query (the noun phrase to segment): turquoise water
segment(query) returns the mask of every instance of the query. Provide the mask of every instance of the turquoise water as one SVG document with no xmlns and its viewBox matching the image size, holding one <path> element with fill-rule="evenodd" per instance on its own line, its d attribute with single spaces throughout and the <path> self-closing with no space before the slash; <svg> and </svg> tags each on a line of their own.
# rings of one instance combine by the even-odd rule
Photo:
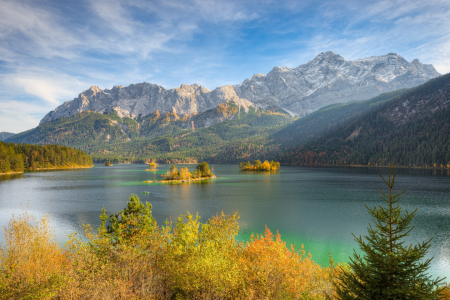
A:
<svg viewBox="0 0 450 300">
<path fill-rule="evenodd" d="M 67 235 L 75 231 L 82 232 L 82 224 L 90 223 L 95 229 L 99 224 L 99 215 L 104 205 L 108 214 L 122 210 L 131 194 L 137 194 L 141 200 L 152 203 L 154 216 L 160 224 L 170 217 L 174 218 L 188 211 L 193 214 L 198 212 L 203 222 L 222 210 L 229 215 L 238 210 L 240 230 L 239 238 L 247 241 L 252 233 L 262 233 L 266 226 L 274 232 L 279 231 L 283 240 L 289 244 L 304 245 L 305 250 L 311 253 L 314 261 L 327 266 L 330 252 L 335 261 L 346 262 L 356 246 L 352 234 L 364 235 L 371 219 L 364 206 L 382 205 L 378 190 L 387 191 L 378 173 L 387 174 L 388 169 L 362 168 L 324 168 L 283 166 L 279 173 L 262 173 L 240 172 L 236 165 L 212 165 L 218 178 L 212 181 L 175 184 L 154 182 L 147 184 L 144 180 L 158 180 L 171 166 L 159 166 L 157 171 L 146 172 L 147 165 L 123 164 L 110 167 L 98 165 L 91 169 L 31 172 L 21 175 L 0 176 L 0 225 L 5 226 L 12 214 L 20 212 L 21 203 L 25 206 L 29 203 L 29 209 L 33 214 L 48 213 L 59 241 L 64 244 Z M 434 256 L 430 272 L 434 276 L 450 276 L 450 175 L 442 171 L 398 169 L 395 188 L 406 191 L 400 203 L 409 212 L 419 207 L 414 223 L 415 227 L 408 242 L 416 243 L 434 238 L 429 256 Z M 192 170 L 196 165 L 178 165 Z M 142 195 L 145 190 L 151 194 Z"/>
</svg>

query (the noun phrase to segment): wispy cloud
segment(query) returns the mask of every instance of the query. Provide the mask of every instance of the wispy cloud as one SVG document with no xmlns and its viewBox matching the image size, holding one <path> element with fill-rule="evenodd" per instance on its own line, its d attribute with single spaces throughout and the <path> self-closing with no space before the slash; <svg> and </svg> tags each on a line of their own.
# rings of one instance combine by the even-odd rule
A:
<svg viewBox="0 0 450 300">
<path fill-rule="evenodd" d="M 13 100 L 1 99 L 0 120 L 1 120 L 0 127 L 0 132 L 8 132 L 17 133 L 36 127 L 36 124 L 38 124 L 42 117 L 44 115 L 52 109 L 50 105 L 42 105 L 42 103 L 28 102 Z"/>
<path fill-rule="evenodd" d="M 55 1 L 0 0 L 0 109 L 0 130 L 21 131 L 37 125 L 40 117 L 60 103 L 72 99 L 93 84 L 103 88 L 146 81 L 172 88 L 184 83 L 198 83 L 212 89 L 219 85 L 236 84 L 256 73 L 267 73 L 276 65 L 295 67 L 311 59 L 320 52 L 331 50 L 349 60 L 395 52 L 410 60 L 417 58 L 424 63 L 433 63 L 440 73 L 450 72 L 450 3 L 446 0 L 408 0 L 360 2 L 356 0 L 318 1 L 260 0 L 113 0 Z M 12 112 L 12 105 L 22 108 L 29 102 L 36 111 L 17 109 L 13 120 L 5 115 L 6 107 Z"/>
</svg>

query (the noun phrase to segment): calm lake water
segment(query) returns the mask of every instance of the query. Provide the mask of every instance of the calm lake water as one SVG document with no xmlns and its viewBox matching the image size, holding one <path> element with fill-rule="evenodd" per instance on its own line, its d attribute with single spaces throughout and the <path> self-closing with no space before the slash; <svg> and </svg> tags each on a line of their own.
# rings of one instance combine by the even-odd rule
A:
<svg viewBox="0 0 450 300">
<path fill-rule="evenodd" d="M 159 180 L 170 166 L 160 166 L 156 172 L 146 172 L 147 165 L 123 164 L 109 167 L 98 165 L 91 169 L 30 172 L 20 175 L 0 176 L 0 225 L 5 226 L 11 215 L 20 213 L 22 203 L 25 207 L 29 202 L 29 211 L 35 214 L 48 213 L 59 242 L 64 243 L 67 235 L 75 231 L 82 232 L 82 224 L 90 223 L 96 229 L 100 223 L 99 216 L 103 205 L 109 214 L 121 211 L 131 194 L 137 194 L 141 200 L 150 202 L 153 206 L 153 215 L 160 224 L 170 217 L 175 218 L 187 211 L 193 214 L 198 212 L 203 222 L 218 212 L 232 213 L 237 210 L 241 217 L 239 221 L 241 239 L 248 239 L 252 233 L 262 233 L 266 225 L 273 232 L 279 231 L 283 240 L 290 244 L 293 240 L 296 245 L 304 244 L 305 250 L 311 253 L 314 261 L 328 266 L 330 252 L 335 261 L 346 262 L 356 246 L 352 234 L 364 235 L 371 219 L 363 204 L 370 206 L 383 204 L 377 189 L 388 192 L 387 188 L 377 173 L 387 176 L 388 168 L 323 168 L 282 166 L 280 172 L 271 174 L 239 172 L 237 165 L 212 165 L 218 178 L 205 183 L 174 184 L 141 183 L 145 180 Z M 450 282 L 450 175 L 442 171 L 398 169 L 395 188 L 406 192 L 400 201 L 401 206 L 409 211 L 419 208 L 414 222 L 415 227 L 408 242 L 416 244 L 434 237 L 428 256 L 434 256 L 430 273 L 434 276 L 446 276 Z M 192 170 L 196 165 L 178 165 Z M 143 195 L 142 191 L 149 191 L 149 195 Z M 0 241 L 5 242 L 2 235 Z"/>
</svg>

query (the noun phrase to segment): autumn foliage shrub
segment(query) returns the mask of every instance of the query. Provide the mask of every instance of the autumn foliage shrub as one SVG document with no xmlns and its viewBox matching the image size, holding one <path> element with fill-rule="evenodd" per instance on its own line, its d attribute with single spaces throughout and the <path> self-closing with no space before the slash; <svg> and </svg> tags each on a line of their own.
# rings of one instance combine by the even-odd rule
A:
<svg viewBox="0 0 450 300">
<path fill-rule="evenodd" d="M 65 274 L 71 265 L 70 261 L 65 253 L 56 242 L 55 237 L 49 224 L 49 219 L 47 215 L 43 216 L 39 219 L 28 213 L 26 209 L 18 216 L 12 216 L 6 228 L 4 228 L 5 244 L 0 247 L 0 294 L 2 299 L 37 299 L 50 298 L 57 295 L 59 290 L 64 287 L 66 280 Z"/>
<path fill-rule="evenodd" d="M 279 232 L 274 236 L 270 230 L 266 227 L 264 234 L 253 236 L 244 249 L 241 258 L 247 290 L 247 294 L 254 299 L 302 299 L 321 298 L 326 290 L 328 292 L 331 270 L 322 267 L 312 261 L 311 255 L 305 255 L 302 244 L 301 251 L 295 251 L 292 245 L 290 250 L 286 247 L 286 243 L 282 241 Z"/>
<path fill-rule="evenodd" d="M 71 235 L 64 249 L 60 247 L 55 242 L 46 216 L 37 221 L 26 213 L 17 218 L 13 217 L 5 231 L 7 244 L 1 248 L 1 269 L 0 294 L 5 299 L 49 298 L 60 299 L 323 299 L 326 291 L 330 295 L 332 268 L 323 268 L 312 261 L 311 256 L 286 246 L 279 234 L 273 235 L 269 229 L 245 243 L 237 240 L 239 228 L 237 212 L 232 215 L 218 214 L 204 223 L 200 223 L 200 217 L 189 214 L 180 216 L 175 222 L 168 221 L 163 225 L 158 225 L 152 216 L 151 205 L 141 203 L 138 197 L 132 195 L 124 210 L 109 217 L 102 210 L 100 227 L 95 233 L 89 225 L 85 226 L 85 236 Z"/>
</svg>

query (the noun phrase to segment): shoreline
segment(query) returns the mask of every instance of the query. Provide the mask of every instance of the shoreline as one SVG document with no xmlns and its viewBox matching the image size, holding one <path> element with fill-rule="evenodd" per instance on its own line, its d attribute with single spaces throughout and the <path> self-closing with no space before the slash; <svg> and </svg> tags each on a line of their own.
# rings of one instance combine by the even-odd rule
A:
<svg viewBox="0 0 450 300">
<path fill-rule="evenodd" d="M 389 165 L 385 166 L 386 165 L 381 166 L 367 165 L 323 165 L 306 164 L 302 165 L 285 165 L 288 166 L 299 166 L 318 167 L 348 167 L 377 168 L 389 168 Z M 444 167 L 443 168 L 439 167 L 422 167 L 404 166 L 400 165 L 400 166 L 395 165 L 395 168 L 408 169 L 417 169 L 436 170 L 450 170 L 450 168 Z"/>
<path fill-rule="evenodd" d="M 241 169 L 238 171 L 253 172 L 279 172 L 280 170 L 281 169 L 273 170 L 249 170 Z"/>
<path fill-rule="evenodd" d="M 383 168 L 387 168 L 390 166 L 388 165 L 379 166 L 371 165 L 325 165 L 305 164 L 281 164 L 281 166 L 297 166 L 318 167 L 354 167 Z M 395 168 L 401 168 L 420 169 L 441 170 L 450 170 L 450 168 L 446 167 L 440 168 L 442 167 L 421 167 L 415 166 L 417 167 L 409 166 L 395 165 Z M 211 164 L 224 165 L 236 165 L 236 163 L 213 163 Z M 195 165 L 197 163 L 178 163 L 174 165 L 191 164 Z M 242 171 L 260 171 L 258 170 L 239 170 Z M 138 162 L 137 162 L 135 163 L 126 163 L 129 164 L 143 164 Z M 100 164 L 102 162 L 95 162 L 96 164 Z M 167 165 L 165 164 L 163 165 L 159 165 L 162 166 Z M 4 174 L 5 173 L 0 173 L 0 174 Z"/>
<path fill-rule="evenodd" d="M 0 173 L 0 177 L 2 175 L 9 175 L 20 174 L 24 174 L 24 170 L 23 172 L 12 172 L 4 173 Z"/>
<path fill-rule="evenodd" d="M 90 168 L 94 167 L 94 165 L 90 166 L 80 166 L 77 165 L 73 166 L 65 166 L 57 167 L 45 168 L 27 169 L 24 171 L 32 171 L 49 170 L 56 170 L 73 169 L 77 169 Z"/>
<path fill-rule="evenodd" d="M 0 173 L 0 175 L 10 175 L 19 174 L 23 174 L 27 172 L 35 171 L 50 170 L 63 170 L 78 169 L 91 168 L 95 166 L 93 165 L 91 166 L 67 166 L 59 167 L 45 168 L 27 169 L 21 172 L 16 172 Z"/>
</svg>

